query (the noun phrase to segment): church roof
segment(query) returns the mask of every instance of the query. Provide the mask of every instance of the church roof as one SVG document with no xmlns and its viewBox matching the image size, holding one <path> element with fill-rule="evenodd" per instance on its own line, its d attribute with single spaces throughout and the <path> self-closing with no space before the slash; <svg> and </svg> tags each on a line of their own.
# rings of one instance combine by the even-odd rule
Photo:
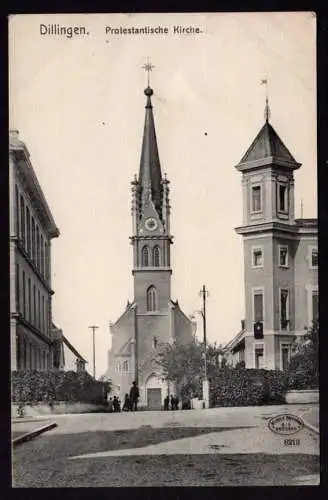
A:
<svg viewBox="0 0 328 500">
<path fill-rule="evenodd" d="M 117 356 L 130 356 L 132 355 L 132 351 L 131 340 L 133 339 L 129 339 L 120 349 L 116 355 Z"/>
<path fill-rule="evenodd" d="M 258 160 L 269 157 L 274 157 L 286 160 L 290 162 L 296 163 L 296 161 L 282 141 L 270 123 L 266 121 L 242 159 L 240 163 Z"/>
<path fill-rule="evenodd" d="M 139 176 L 139 182 L 142 189 L 151 188 L 151 196 L 157 210 L 160 210 L 161 204 L 162 177 L 157 142 L 151 99 L 153 91 L 150 87 L 147 87 L 144 92 L 147 98 L 143 139 L 140 165 Z"/>
</svg>

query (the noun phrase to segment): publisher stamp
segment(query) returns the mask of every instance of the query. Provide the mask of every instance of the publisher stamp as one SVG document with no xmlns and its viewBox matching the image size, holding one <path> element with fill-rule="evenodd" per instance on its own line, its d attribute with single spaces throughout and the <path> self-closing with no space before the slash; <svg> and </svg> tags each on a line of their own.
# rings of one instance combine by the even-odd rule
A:
<svg viewBox="0 0 328 500">
<path fill-rule="evenodd" d="M 302 419 L 298 416 L 290 414 L 282 414 L 274 417 L 269 420 L 268 424 L 268 428 L 273 432 L 280 435 L 289 435 L 294 434 L 300 431 L 304 427 L 304 423 Z M 285 439 L 284 444 L 290 444 L 286 442 L 293 441 L 297 440 L 291 440 Z"/>
</svg>

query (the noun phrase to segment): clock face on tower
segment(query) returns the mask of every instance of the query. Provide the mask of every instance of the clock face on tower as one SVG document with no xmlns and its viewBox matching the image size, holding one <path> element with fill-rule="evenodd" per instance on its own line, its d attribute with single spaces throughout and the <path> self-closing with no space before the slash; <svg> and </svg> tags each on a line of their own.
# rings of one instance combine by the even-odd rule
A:
<svg viewBox="0 0 328 500">
<path fill-rule="evenodd" d="M 156 219 L 152 217 L 148 217 L 145 222 L 145 226 L 147 230 L 152 231 L 156 229 L 158 225 Z"/>
</svg>

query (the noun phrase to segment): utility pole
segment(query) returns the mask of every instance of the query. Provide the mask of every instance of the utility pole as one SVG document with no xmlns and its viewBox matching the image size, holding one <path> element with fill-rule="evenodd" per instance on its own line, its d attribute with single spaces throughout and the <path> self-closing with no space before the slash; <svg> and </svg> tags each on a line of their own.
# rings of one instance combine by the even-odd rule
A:
<svg viewBox="0 0 328 500">
<path fill-rule="evenodd" d="M 138 385 L 139 381 L 138 372 L 138 327 L 137 308 L 137 304 L 135 304 L 134 311 L 134 333 L 135 337 L 134 340 L 134 349 L 135 369 L 135 374 L 134 378 L 137 385 Z"/>
<path fill-rule="evenodd" d="M 204 377 L 206 381 L 207 379 L 207 361 L 206 352 L 207 346 L 206 325 L 206 297 L 208 296 L 208 292 L 205 285 L 204 284 L 200 292 L 201 297 L 202 295 L 203 305 L 202 311 L 203 325 L 203 336 L 204 348 L 205 356 Z"/>
<path fill-rule="evenodd" d="M 203 332 L 204 354 L 204 369 L 203 392 L 203 397 L 205 404 L 205 408 L 209 408 L 209 385 L 207 377 L 207 348 L 206 325 L 206 299 L 208 295 L 208 291 L 204 285 L 199 293 L 202 298 L 203 303 L 202 312 L 201 310 L 203 321 Z"/>
<path fill-rule="evenodd" d="M 94 325 L 87 327 L 92 330 L 93 334 L 93 374 L 94 380 L 96 376 L 95 359 L 95 330 L 99 328 L 98 326 Z"/>
</svg>

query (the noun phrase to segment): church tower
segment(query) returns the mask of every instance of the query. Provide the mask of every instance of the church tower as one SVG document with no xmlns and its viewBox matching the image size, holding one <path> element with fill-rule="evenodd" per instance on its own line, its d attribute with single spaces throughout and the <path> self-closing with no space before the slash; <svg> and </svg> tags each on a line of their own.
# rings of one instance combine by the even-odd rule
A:
<svg viewBox="0 0 328 500">
<path fill-rule="evenodd" d="M 168 311 L 168 304 L 171 294 L 170 246 L 172 242 L 170 231 L 169 183 L 166 177 L 163 179 L 160 165 L 151 99 L 153 92 L 151 88 L 147 87 L 144 92 L 147 98 L 144 130 L 139 175 L 132 183 L 132 205 L 133 235 L 131 239 L 133 252 L 134 299 L 138 306 L 138 314 L 160 314 Z"/>
<path fill-rule="evenodd" d="M 129 390 L 133 381 L 137 381 L 140 392 L 140 406 L 152 409 L 160 409 L 167 394 L 175 390 L 164 378 L 154 360 L 157 351 L 161 344 L 175 341 L 183 344 L 192 340 L 194 324 L 182 311 L 177 301 L 171 300 L 171 277 L 172 273 L 170 254 L 172 239 L 170 224 L 169 182 L 166 176 L 162 177 L 151 97 L 154 93 L 149 84 L 144 92 L 146 98 L 145 117 L 139 173 L 131 183 L 132 199 L 132 234 L 130 241 L 133 247 L 133 263 L 132 272 L 134 283 L 134 297 L 132 303 L 128 301 L 125 311 L 115 323 L 109 325 L 112 336 L 112 346 L 109 352 L 107 376 L 112 379 L 114 392 L 122 399 Z"/>
</svg>

